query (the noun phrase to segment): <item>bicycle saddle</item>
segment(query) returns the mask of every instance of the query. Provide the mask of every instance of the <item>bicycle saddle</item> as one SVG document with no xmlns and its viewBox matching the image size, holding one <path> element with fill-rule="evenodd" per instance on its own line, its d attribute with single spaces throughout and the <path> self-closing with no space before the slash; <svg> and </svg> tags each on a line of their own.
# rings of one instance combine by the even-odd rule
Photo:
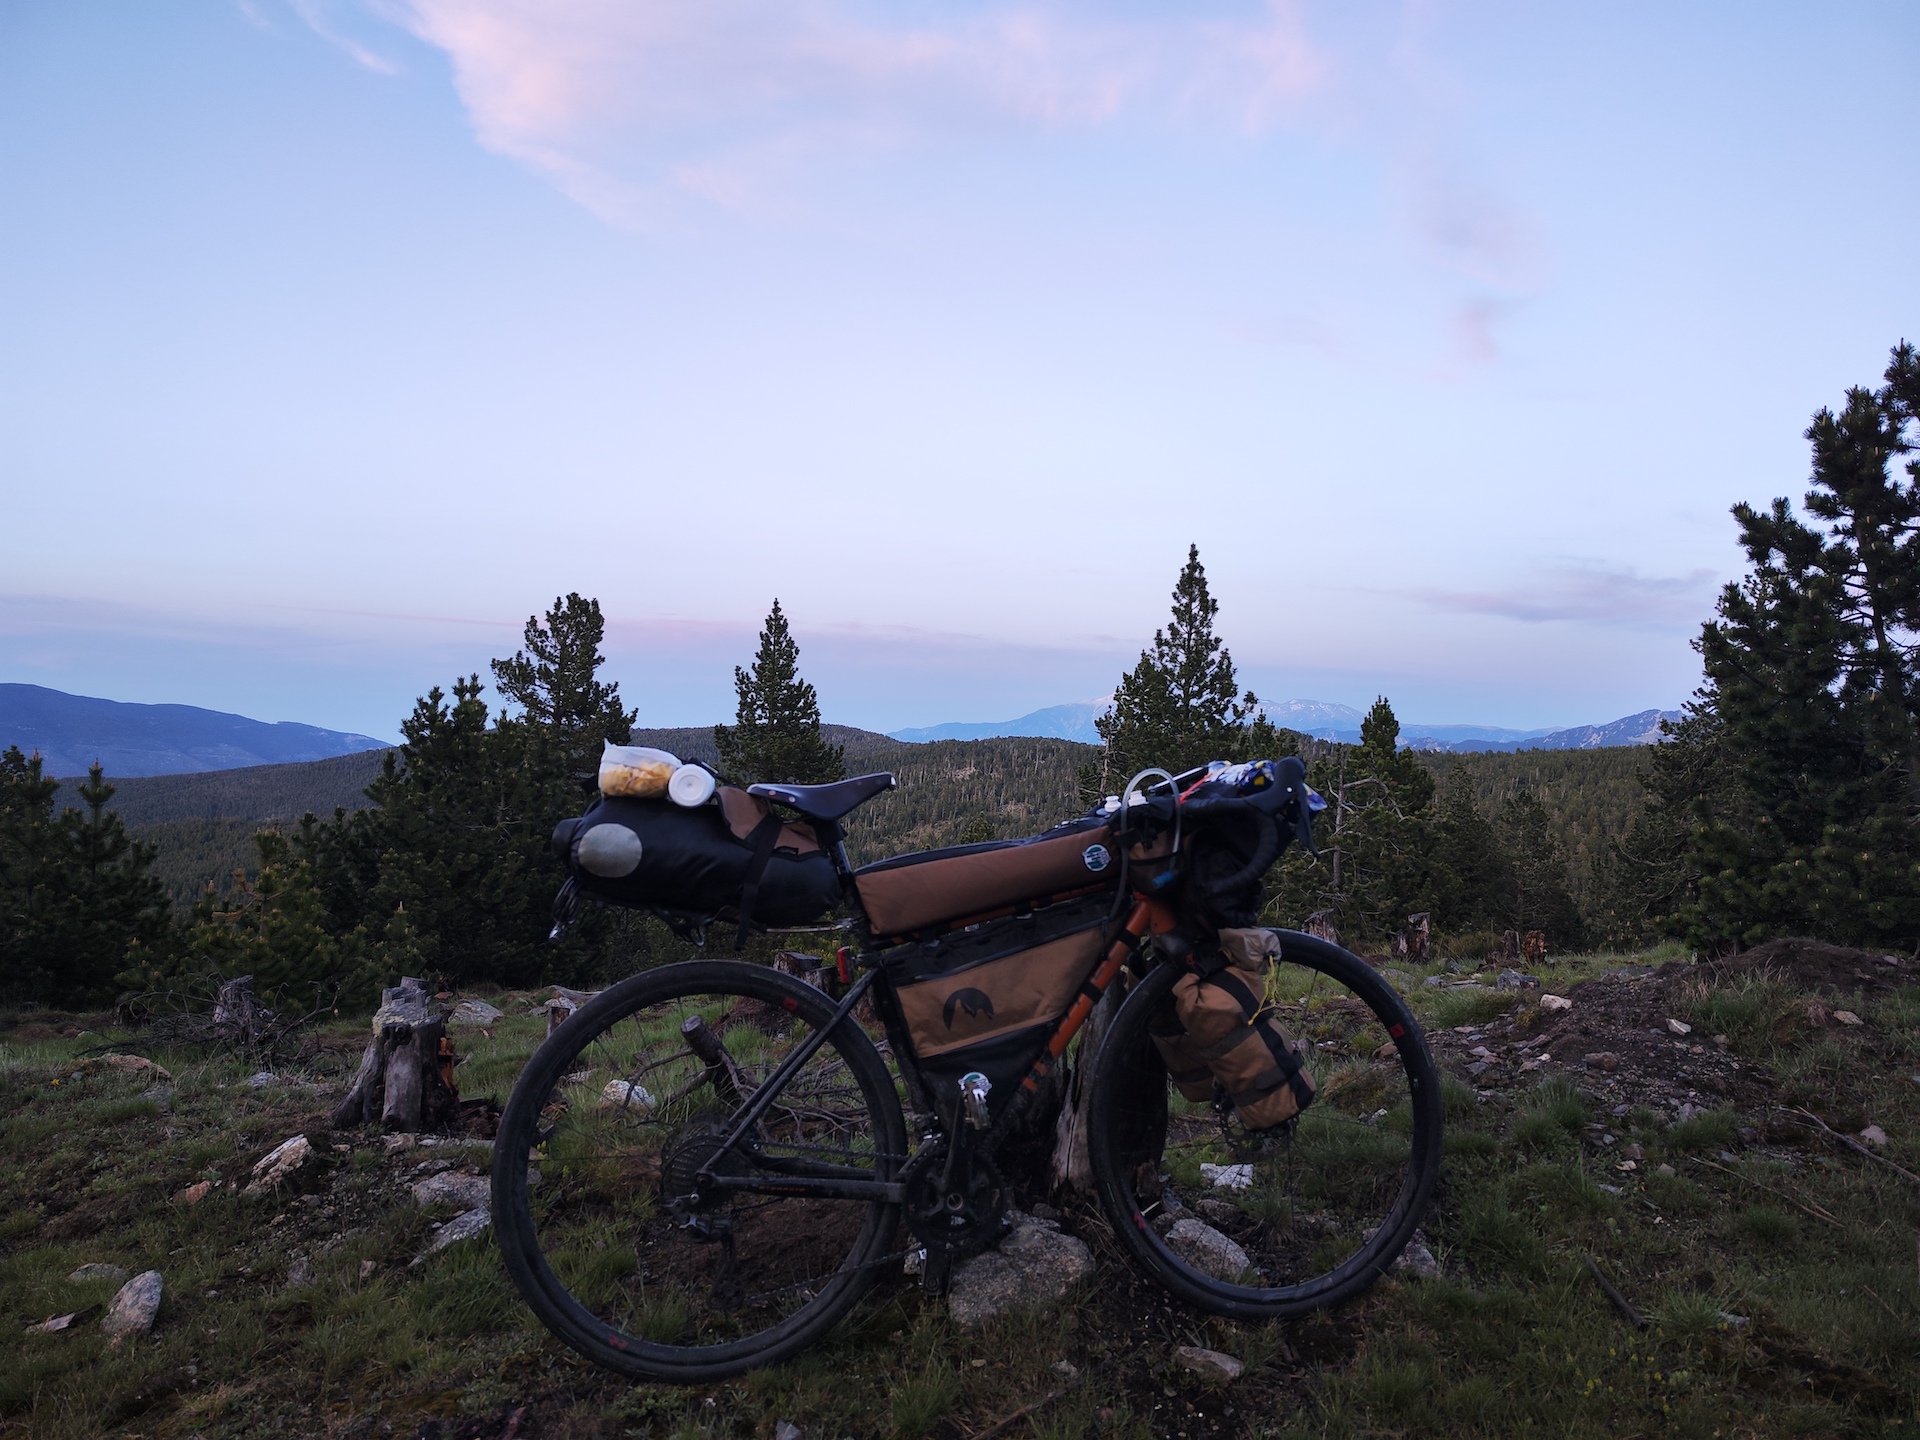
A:
<svg viewBox="0 0 1920 1440">
<path fill-rule="evenodd" d="M 891 772 L 881 772 L 821 785 L 756 784 L 748 787 L 749 794 L 788 806 L 808 818 L 826 821 L 836 821 L 876 795 L 896 788 L 896 778 Z"/>
</svg>

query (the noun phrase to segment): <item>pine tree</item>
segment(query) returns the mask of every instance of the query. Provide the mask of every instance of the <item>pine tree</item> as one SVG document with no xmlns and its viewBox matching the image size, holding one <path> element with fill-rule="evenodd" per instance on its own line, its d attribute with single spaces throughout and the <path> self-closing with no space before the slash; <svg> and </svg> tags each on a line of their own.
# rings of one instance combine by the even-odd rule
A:
<svg viewBox="0 0 1920 1440">
<path fill-rule="evenodd" d="M 1382 939 L 1405 925 L 1408 914 L 1431 909 L 1433 777 L 1411 752 L 1398 747 L 1399 723 L 1388 700 L 1380 696 L 1363 719 L 1360 745 L 1329 746 L 1309 769 L 1309 783 L 1327 798 L 1329 808 L 1320 826 L 1320 859 L 1290 851 L 1274 884 L 1270 913 L 1287 924 L 1300 925 L 1316 913 L 1340 935 L 1357 943 Z"/>
<path fill-rule="evenodd" d="M 1788 932 L 1846 943 L 1909 946 L 1920 934 L 1920 530 L 1920 461 L 1897 462 L 1920 446 L 1920 356 L 1905 343 L 1895 349 L 1881 389 L 1853 388 L 1839 414 L 1822 408 L 1806 432 L 1813 449 L 1812 485 L 1802 519 L 1782 497 L 1764 512 L 1743 504 L 1733 507 L 1751 568 L 1742 583 L 1726 587 L 1698 642 L 1707 676 L 1700 703 L 1714 715 L 1739 796 L 1701 804 L 1691 855 L 1693 892 L 1669 924 L 1697 945 L 1727 948 Z"/>
<path fill-rule="evenodd" d="M 1219 603 L 1211 597 L 1195 544 L 1173 590 L 1171 619 L 1116 687 L 1112 709 L 1095 722 L 1105 746 L 1100 764 L 1082 772 L 1082 791 L 1089 803 L 1113 792 L 1137 771 L 1152 766 L 1177 774 L 1213 759 L 1235 760 L 1255 755 L 1273 756 L 1281 748 L 1274 728 L 1259 714 L 1257 697 L 1240 693 L 1230 652 L 1214 632 Z"/>
<path fill-rule="evenodd" d="M 844 747 L 828 744 L 822 737 L 819 705 L 814 687 L 798 675 L 798 649 L 776 597 L 760 636 L 759 648 L 751 672 L 736 667 L 737 712 L 734 726 L 715 726 L 714 736 L 723 769 L 729 778 L 740 784 L 781 782 L 800 784 L 828 783 L 845 777 Z"/>
<path fill-rule="evenodd" d="M 1455 770 L 1441 795 L 1432 829 L 1432 917 L 1435 930 L 1455 935 L 1503 928 L 1503 899 L 1512 890 L 1512 860 L 1494 824 L 1476 806 L 1472 782 L 1465 768 Z"/>
<path fill-rule="evenodd" d="M 96 762 L 78 793 L 87 808 L 53 812 L 59 783 L 43 774 L 41 758 L 10 747 L 0 758 L 0 989 L 12 999 L 52 1003 L 97 1003 L 113 998 L 116 974 L 126 965 L 130 948 L 163 946 L 167 936 L 170 906 L 162 883 L 149 873 L 155 851 L 132 840 L 108 805 L 114 793 Z"/>
<path fill-rule="evenodd" d="M 1557 951 L 1582 949 L 1586 939 L 1584 920 L 1570 890 L 1568 864 L 1545 809 L 1531 790 L 1523 789 L 1503 803 L 1496 825 L 1507 859 L 1505 892 L 1496 913 L 1504 928 L 1520 932 L 1543 930 L 1550 946 Z"/>
<path fill-rule="evenodd" d="M 564 599 L 557 598 L 542 623 L 540 617 L 529 617 L 524 629 L 524 648 L 508 659 L 490 662 L 496 688 L 505 700 L 522 708 L 519 722 L 544 728 L 559 748 L 561 762 L 569 772 L 597 769 L 602 742 L 627 743 L 637 712 L 624 710 L 617 683 L 605 683 L 596 678 L 605 658 L 600 651 L 605 625 L 599 602 L 570 592 Z"/>
</svg>

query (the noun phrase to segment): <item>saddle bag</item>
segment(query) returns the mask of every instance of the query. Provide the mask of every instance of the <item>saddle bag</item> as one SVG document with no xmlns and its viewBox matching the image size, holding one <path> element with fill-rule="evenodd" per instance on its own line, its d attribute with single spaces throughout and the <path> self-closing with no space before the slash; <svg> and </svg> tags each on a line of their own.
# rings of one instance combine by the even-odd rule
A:
<svg viewBox="0 0 1920 1440">
<path fill-rule="evenodd" d="M 883 956 L 921 1072 L 944 1119 L 955 1122 L 959 1079 L 971 1071 L 985 1074 L 992 1086 L 988 1100 L 991 1115 L 1003 1111 L 1057 1021 L 1066 1013 L 1097 966 L 1104 949 L 1112 897 L 1097 895 L 983 923 L 933 939 L 897 946 Z"/>
<path fill-rule="evenodd" d="M 553 834 L 553 849 L 566 862 L 577 889 L 609 903 L 702 915 L 737 906 L 743 923 L 804 924 L 826 915 L 840 900 L 838 876 L 812 828 L 803 822 L 782 821 L 764 799 L 722 785 L 709 803 L 689 808 L 666 800 L 601 796 L 580 818 L 562 821 Z"/>
<path fill-rule="evenodd" d="M 1313 1101 L 1315 1088 L 1299 1050 L 1291 1043 L 1264 997 L 1269 963 L 1279 955 L 1278 937 L 1266 929 L 1221 929 L 1218 950 L 1196 953 L 1172 990 L 1169 1009 L 1148 1026 L 1176 1089 L 1189 1101 L 1211 1102 L 1218 1088 L 1233 1105 L 1242 1124 L 1250 1131 L 1269 1129 L 1295 1117 Z"/>
</svg>

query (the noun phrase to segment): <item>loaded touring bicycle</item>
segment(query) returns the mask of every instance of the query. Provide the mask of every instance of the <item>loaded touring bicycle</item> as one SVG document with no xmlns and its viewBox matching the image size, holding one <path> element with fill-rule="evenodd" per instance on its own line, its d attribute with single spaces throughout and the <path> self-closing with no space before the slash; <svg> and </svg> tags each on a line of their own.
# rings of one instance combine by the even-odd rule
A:
<svg viewBox="0 0 1920 1440">
<path fill-rule="evenodd" d="M 559 923 L 584 899 L 650 909 L 692 940 L 729 910 L 740 928 L 808 925 L 843 907 L 847 941 L 814 983 L 743 960 L 696 960 L 646 971 L 601 992 L 555 1030 L 527 1064 L 502 1115 L 493 1165 L 493 1217 L 507 1268 L 524 1298 L 555 1335 L 597 1363 L 640 1378 L 702 1382 L 789 1358 L 843 1318 L 876 1280 L 918 1265 L 923 1286 L 938 1294 L 954 1266 L 1004 1235 L 1011 1195 L 996 1160 L 1103 1001 L 1104 1034 L 1075 1063 L 1092 1067 L 1085 1136 L 1099 1204 L 1122 1249 L 1167 1289 L 1201 1310 L 1251 1320 L 1300 1316 L 1363 1291 L 1398 1257 L 1430 1203 L 1442 1142 L 1439 1080 L 1419 1025 L 1390 985 L 1359 957 L 1314 936 L 1256 926 L 1261 879 L 1289 842 L 1311 843 L 1316 796 L 1295 760 L 1142 774 L 1095 812 L 1031 838 L 902 855 L 854 870 L 843 845 L 843 818 L 895 783 L 886 773 L 821 785 L 716 786 L 705 776 L 667 793 L 606 795 L 553 836 L 569 868 Z"/>
</svg>

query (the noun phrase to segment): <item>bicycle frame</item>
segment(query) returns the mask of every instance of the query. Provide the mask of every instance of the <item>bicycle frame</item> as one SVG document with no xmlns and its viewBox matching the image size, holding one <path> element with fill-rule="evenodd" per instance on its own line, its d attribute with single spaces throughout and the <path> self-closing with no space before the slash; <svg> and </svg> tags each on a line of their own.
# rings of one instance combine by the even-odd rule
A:
<svg viewBox="0 0 1920 1440">
<path fill-rule="evenodd" d="M 870 993 L 888 1036 L 893 1055 L 921 1110 L 936 1118 L 940 1112 L 915 1060 L 913 1046 L 892 988 L 871 948 L 874 937 L 856 889 L 841 827 L 835 822 L 812 821 L 841 878 L 843 892 L 854 911 L 864 972 L 840 1000 L 833 1019 L 804 1039 L 761 1085 L 724 1140 L 696 1177 L 703 1190 L 903 1203 L 907 1189 L 902 1183 L 856 1178 L 843 1168 L 782 1159 L 775 1165 L 757 1155 L 750 1136 L 785 1086 Z M 989 1154 L 1011 1131 L 1144 936 L 1172 931 L 1178 919 L 1165 903 L 1137 895 L 1126 920 L 1067 1011 L 1056 1024 L 1016 1090 L 1014 1100 L 985 1134 L 983 1147 Z M 716 1173 L 716 1162 L 737 1147 L 760 1164 L 785 1172 L 777 1178 Z"/>
</svg>

